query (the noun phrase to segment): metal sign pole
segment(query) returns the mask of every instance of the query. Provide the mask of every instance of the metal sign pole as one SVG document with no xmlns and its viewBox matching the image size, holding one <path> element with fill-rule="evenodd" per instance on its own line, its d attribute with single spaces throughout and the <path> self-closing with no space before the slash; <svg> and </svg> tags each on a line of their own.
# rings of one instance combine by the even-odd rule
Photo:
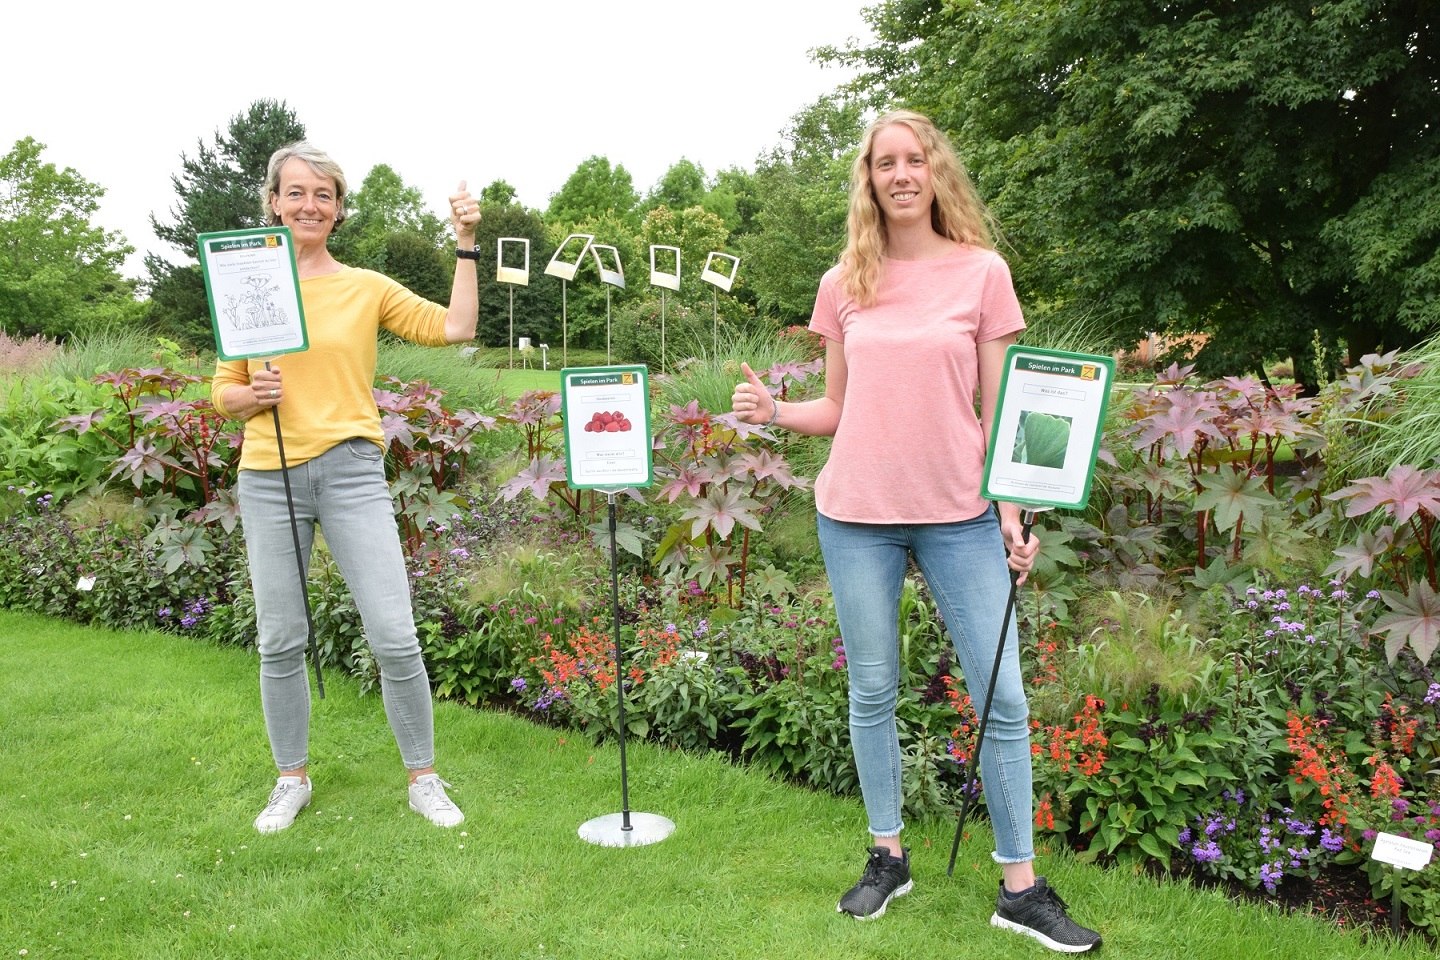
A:
<svg viewBox="0 0 1440 960">
<path fill-rule="evenodd" d="M 968 758 L 961 786 L 962 798 L 946 876 L 952 875 L 964 827 L 975 798 L 981 792 L 977 777 L 980 756 L 1004 650 L 1005 642 L 1015 605 L 1018 575 L 1011 571 L 1011 584 L 997 644 L 995 656 L 977 729 L 976 741 L 972 756 Z M 1027 509 L 1022 512 L 1022 542 L 1028 542 L 1036 514 L 1035 510 Z"/>
<path fill-rule="evenodd" d="M 278 406 L 271 407 L 273 418 L 278 452 L 292 536 L 298 583 L 301 590 L 307 630 L 308 646 L 313 663 L 319 699 L 325 698 L 320 656 L 308 594 L 308 588 L 304 562 L 300 541 L 292 491 L 284 449 Z M 269 371 L 272 367 L 267 359 L 264 367 Z"/>
<path fill-rule="evenodd" d="M 675 823 L 657 814 L 632 812 L 629 805 L 626 743 L 625 680 L 626 674 L 620 636 L 621 627 L 618 588 L 617 528 L 615 492 L 607 489 L 609 545 L 611 582 L 613 657 L 614 655 L 621 784 L 621 813 L 597 817 L 582 824 L 578 831 L 580 837 L 590 843 L 612 847 L 627 847 L 653 844 L 666 838 L 674 831 Z"/>
</svg>

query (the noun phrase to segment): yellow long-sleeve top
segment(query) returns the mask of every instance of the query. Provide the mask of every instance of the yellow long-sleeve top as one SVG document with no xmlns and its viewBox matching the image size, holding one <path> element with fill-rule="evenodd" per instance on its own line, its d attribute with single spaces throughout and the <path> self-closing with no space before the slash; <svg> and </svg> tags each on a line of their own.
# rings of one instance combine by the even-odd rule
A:
<svg viewBox="0 0 1440 960">
<path fill-rule="evenodd" d="M 420 297 L 397 282 L 374 271 L 344 267 L 338 272 L 302 280 L 300 285 L 309 349 L 272 359 L 272 365 L 281 371 L 284 395 L 278 408 L 287 465 L 292 467 L 320 455 L 342 441 L 357 437 L 372 441 L 383 450 L 385 446 L 380 416 L 372 391 L 376 368 L 378 330 L 383 328 L 403 338 L 429 347 L 447 344 L 444 327 L 447 308 Z M 273 470 L 281 467 L 273 417 L 267 410 L 246 420 L 240 469 Z M 222 416 L 235 417 L 223 404 L 223 393 L 231 386 L 249 384 L 252 371 L 264 369 L 264 359 L 217 362 L 210 399 Z"/>
</svg>

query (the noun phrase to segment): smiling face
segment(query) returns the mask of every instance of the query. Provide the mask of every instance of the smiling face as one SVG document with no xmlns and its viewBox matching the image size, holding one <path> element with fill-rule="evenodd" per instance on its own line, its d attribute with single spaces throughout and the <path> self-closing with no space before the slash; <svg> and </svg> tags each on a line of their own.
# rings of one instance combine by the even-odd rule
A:
<svg viewBox="0 0 1440 960">
<path fill-rule="evenodd" d="M 891 123 L 875 133 L 870 155 L 869 170 L 871 187 L 875 200 L 888 225 L 892 227 L 918 223 L 930 223 L 931 211 L 935 198 L 927 155 L 920 141 L 909 127 L 900 123 Z"/>
<path fill-rule="evenodd" d="M 280 223 L 290 228 L 298 244 L 310 241 L 325 242 L 335 225 L 338 211 L 337 202 L 337 187 L 334 179 L 316 172 L 307 161 L 299 157 L 290 157 L 281 167 L 278 180 L 278 189 L 270 194 L 271 207 Z"/>
</svg>

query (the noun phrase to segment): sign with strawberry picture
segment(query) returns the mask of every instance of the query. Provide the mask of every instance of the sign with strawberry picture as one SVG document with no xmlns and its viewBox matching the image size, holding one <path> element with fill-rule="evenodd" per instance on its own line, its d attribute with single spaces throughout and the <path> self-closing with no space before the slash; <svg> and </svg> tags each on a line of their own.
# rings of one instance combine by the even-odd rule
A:
<svg viewBox="0 0 1440 960">
<path fill-rule="evenodd" d="M 605 366 L 561 370 L 561 395 L 568 485 L 577 489 L 617 489 L 649 486 L 653 480 L 648 381 L 647 369 L 643 366 Z"/>
</svg>

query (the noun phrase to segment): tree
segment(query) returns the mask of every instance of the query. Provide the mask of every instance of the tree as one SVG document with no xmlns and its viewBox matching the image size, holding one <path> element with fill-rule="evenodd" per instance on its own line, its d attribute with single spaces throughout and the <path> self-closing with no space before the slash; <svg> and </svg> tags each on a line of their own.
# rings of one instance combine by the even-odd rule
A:
<svg viewBox="0 0 1440 960">
<path fill-rule="evenodd" d="M 789 145 L 775 149 L 756 166 L 754 199 L 756 231 L 737 240 L 749 288 L 753 290 L 760 312 L 775 316 L 782 325 L 807 322 L 812 312 L 820 276 L 836 262 L 845 240 L 850 162 L 862 132 L 862 108 L 832 96 L 820 99 L 795 116 L 785 135 Z"/>
<path fill-rule="evenodd" d="M 432 240 L 415 231 L 400 230 L 385 235 L 383 255 L 387 275 L 420 296 L 440 304 L 449 304 L 455 258 L 449 245 L 443 250 L 438 249 Z"/>
<path fill-rule="evenodd" d="M 647 212 L 663 204 L 677 210 L 700 205 L 706 192 L 706 180 L 703 168 L 689 159 L 683 158 L 667 169 L 645 200 Z"/>
<path fill-rule="evenodd" d="M 757 218 L 760 208 L 756 174 L 738 167 L 731 167 L 719 172 L 701 200 L 701 206 L 722 219 L 730 232 L 730 242 L 734 243 L 739 237 L 755 231 L 758 227 Z"/>
<path fill-rule="evenodd" d="M 174 222 L 163 223 L 154 215 L 150 218 L 155 235 L 175 248 L 191 263 L 173 264 L 154 253 L 145 257 L 151 301 L 150 321 L 157 329 L 196 345 L 210 343 L 212 334 L 201 272 L 195 262 L 197 255 L 196 237 L 199 233 L 259 227 L 264 224 L 261 190 L 270 156 L 278 147 L 305 138 L 305 128 L 287 106 L 272 99 L 253 102 L 246 112 L 232 117 L 225 133 L 216 132 L 213 146 L 198 140 L 195 158 L 181 156 L 181 172 L 171 178 L 179 200 L 170 212 Z"/>
<path fill-rule="evenodd" d="M 581 164 L 552 198 L 545 214 L 547 224 L 562 227 L 597 217 L 611 211 L 633 227 L 638 225 L 639 197 L 634 188 L 631 174 L 621 165 L 611 166 L 607 158 L 592 155 Z"/>
<path fill-rule="evenodd" d="M 717 312 L 725 326 L 737 325 L 749 318 L 751 312 L 732 296 L 716 297 L 716 289 L 700 279 L 708 254 L 713 251 L 723 251 L 729 231 L 721 219 L 698 205 L 677 212 L 663 205 L 649 212 L 643 221 L 639 243 L 646 256 L 645 268 L 648 274 L 649 247 L 653 245 L 675 246 L 681 250 L 681 281 L 679 290 L 667 295 L 669 314 L 665 334 L 668 346 L 661 356 L 670 362 L 687 353 L 708 352 L 712 346 Z M 639 311 L 643 317 L 659 318 L 660 290 L 647 284 L 643 295 L 653 302 L 653 309 Z M 736 291 L 743 288 L 743 279 Z"/>
<path fill-rule="evenodd" d="M 1313 385 L 1314 341 L 1331 348 L 1343 338 L 1351 355 L 1408 344 L 1440 325 L 1440 149 L 1433 126 L 1440 113 L 1440 65 L 1432 4 L 1378 0 L 1276 0 L 1242 4 L 1117 2 L 1100 15 L 1079 0 L 888 0 L 866 11 L 877 38 L 873 45 L 820 53 L 865 69 L 856 84 L 875 104 L 904 103 L 928 113 L 954 134 L 1015 246 L 1016 278 L 1024 296 L 1072 316 L 1104 308 L 1132 341 L 1148 331 L 1204 332 L 1209 340 L 1197 356 L 1203 373 L 1234 373 L 1289 355 Z"/>
<path fill-rule="evenodd" d="M 409 234 L 436 251 L 449 246 L 449 224 L 426 210 L 422 193 L 418 188 L 406 185 L 398 174 L 388 165 L 378 164 L 367 174 L 362 184 L 347 200 L 348 216 L 331 237 L 332 254 L 346 264 L 387 273 L 414 289 L 387 260 L 385 253 L 393 234 Z M 406 249 L 413 249 L 415 244 L 407 244 Z"/>
<path fill-rule="evenodd" d="M 46 146 L 28 137 L 19 140 L 0 161 L 0 329 L 16 338 L 39 334 L 58 339 L 117 323 L 130 323 L 139 313 L 132 284 L 118 273 L 131 250 L 119 232 L 108 232 L 90 222 L 104 191 L 70 168 L 58 169 L 40 158 Z"/>
<path fill-rule="evenodd" d="M 475 232 L 482 259 L 476 265 L 480 282 L 480 313 L 476 343 L 488 347 L 506 347 L 510 344 L 511 306 L 513 296 L 515 337 L 530 337 L 534 343 L 555 341 L 558 345 L 561 309 L 559 283 L 542 272 L 554 252 L 554 245 L 547 237 L 545 225 L 537 214 L 515 203 L 497 204 L 481 201 L 481 222 Z M 496 282 L 498 240 L 503 237 L 529 240 L 529 283 L 522 285 Z M 519 269 L 523 262 L 507 255 L 505 266 Z"/>
<path fill-rule="evenodd" d="M 479 198 L 482 205 L 486 204 L 497 207 L 505 207 L 517 202 L 517 192 L 514 186 L 504 180 L 496 180 L 480 191 Z"/>
</svg>

